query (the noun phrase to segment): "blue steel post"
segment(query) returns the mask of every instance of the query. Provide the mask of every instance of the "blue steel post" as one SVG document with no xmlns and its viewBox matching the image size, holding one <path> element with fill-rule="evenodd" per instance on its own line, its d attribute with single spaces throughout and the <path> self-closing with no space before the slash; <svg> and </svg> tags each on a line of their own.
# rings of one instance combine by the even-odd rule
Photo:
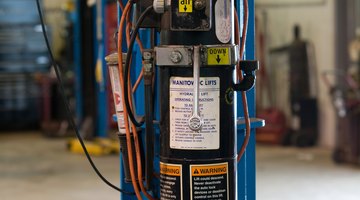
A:
<svg viewBox="0 0 360 200">
<path fill-rule="evenodd" d="M 103 20 L 105 19 L 105 12 L 106 0 L 101 0 L 101 7 L 96 11 L 100 11 L 100 17 L 98 12 L 96 12 L 95 27 L 97 33 L 95 38 L 96 42 L 95 55 L 97 55 L 96 60 L 95 72 L 95 76 L 98 76 L 96 84 L 97 98 L 97 108 L 96 127 L 97 125 L 96 132 L 96 137 L 106 137 L 109 126 L 108 119 L 108 99 L 106 87 L 107 83 L 107 76 L 108 72 L 104 57 L 106 57 L 105 52 L 105 38 L 104 40 L 105 34 L 105 24 Z"/>
<path fill-rule="evenodd" d="M 238 164 L 238 200 L 256 200 L 255 187 L 255 171 L 256 167 L 255 156 L 255 130 L 253 127 L 251 130 L 251 134 L 249 143 L 242 159 Z M 249 16 L 247 36 L 245 51 L 245 55 L 244 59 L 251 60 L 255 60 L 255 5 L 254 0 L 248 0 L 249 10 Z M 255 117 L 255 88 L 247 92 L 247 96 L 250 118 Z M 242 106 L 241 95 L 242 94 L 238 93 L 238 105 L 237 107 L 238 117 L 244 117 Z M 240 149 L 244 136 L 245 131 L 241 129 L 238 133 L 238 149 Z M 240 0 L 240 9 L 238 9 L 238 14 L 240 17 L 240 27 L 242 31 L 241 23 L 243 20 L 243 7 L 242 0 Z"/>
</svg>

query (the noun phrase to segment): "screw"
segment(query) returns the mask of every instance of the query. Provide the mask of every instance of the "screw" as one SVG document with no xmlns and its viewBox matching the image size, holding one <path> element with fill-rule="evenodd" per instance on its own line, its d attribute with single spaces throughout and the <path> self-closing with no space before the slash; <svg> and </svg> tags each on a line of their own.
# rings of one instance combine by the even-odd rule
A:
<svg viewBox="0 0 360 200">
<path fill-rule="evenodd" d="M 206 7 L 206 0 L 195 0 L 194 3 L 194 7 L 196 10 L 200 10 Z"/>
<path fill-rule="evenodd" d="M 171 52 L 169 57 L 172 62 L 174 63 L 178 63 L 182 60 L 182 56 L 181 52 L 180 52 L 176 50 L 175 50 Z"/>
<path fill-rule="evenodd" d="M 151 60 L 152 56 L 151 52 L 144 52 L 143 55 L 143 59 L 146 60 Z"/>
<path fill-rule="evenodd" d="M 206 28 L 209 28 L 210 26 L 210 24 L 206 22 L 202 25 Z"/>
</svg>

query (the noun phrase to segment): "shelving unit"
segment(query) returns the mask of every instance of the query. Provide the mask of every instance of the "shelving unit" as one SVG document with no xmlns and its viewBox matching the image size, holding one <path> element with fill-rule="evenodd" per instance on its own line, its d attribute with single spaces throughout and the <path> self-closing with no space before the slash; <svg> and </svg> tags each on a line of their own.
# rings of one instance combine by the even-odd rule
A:
<svg viewBox="0 0 360 200">
<path fill-rule="evenodd" d="M 47 54 L 46 47 L 42 35 L 39 19 L 36 8 L 36 4 L 32 1 L 22 0 L 2 0 L 0 3 L 0 110 L 2 114 L 0 117 L 0 127 L 5 128 L 21 128 L 34 127 L 38 126 L 41 115 L 40 97 L 41 93 L 40 88 L 36 79 L 36 74 L 47 72 L 49 68 L 50 64 Z"/>
</svg>

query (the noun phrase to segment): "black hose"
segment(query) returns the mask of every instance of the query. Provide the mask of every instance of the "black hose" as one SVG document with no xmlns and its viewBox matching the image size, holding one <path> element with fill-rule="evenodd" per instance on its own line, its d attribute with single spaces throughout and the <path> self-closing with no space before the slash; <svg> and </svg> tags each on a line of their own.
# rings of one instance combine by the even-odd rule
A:
<svg viewBox="0 0 360 200">
<path fill-rule="evenodd" d="M 250 74 L 251 75 L 247 74 L 244 74 L 244 76 L 240 83 L 234 85 L 233 89 L 236 91 L 247 91 L 253 88 L 255 84 L 255 81 L 256 77 L 254 75 Z"/>
<path fill-rule="evenodd" d="M 128 87 L 130 68 L 130 62 L 134 45 L 140 26 L 144 20 L 147 15 L 152 11 L 153 11 L 153 6 L 150 6 L 146 8 L 146 9 L 141 15 L 138 20 L 131 36 L 131 39 L 129 44 L 128 51 L 126 58 L 125 66 L 124 81 L 124 90 L 125 106 L 128 112 L 129 117 L 131 121 L 135 126 L 140 127 L 145 123 L 143 122 L 138 122 L 135 118 L 129 102 L 129 94 Z"/>
<path fill-rule="evenodd" d="M 254 87 L 255 83 L 256 77 L 254 73 L 256 71 L 259 69 L 259 61 L 255 60 L 243 60 L 241 61 L 240 62 L 240 69 L 244 72 L 244 76 L 240 83 L 234 85 L 234 87 L 233 87 L 235 91 L 247 91 Z"/>
</svg>

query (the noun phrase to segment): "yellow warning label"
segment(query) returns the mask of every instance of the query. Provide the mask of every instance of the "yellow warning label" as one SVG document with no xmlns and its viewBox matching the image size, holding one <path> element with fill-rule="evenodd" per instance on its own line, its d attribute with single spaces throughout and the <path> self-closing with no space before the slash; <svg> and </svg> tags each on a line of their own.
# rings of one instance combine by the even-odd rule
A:
<svg viewBox="0 0 360 200">
<path fill-rule="evenodd" d="M 181 165 L 177 165 L 162 163 L 160 163 L 160 174 L 163 174 L 171 176 L 181 176 Z"/>
<path fill-rule="evenodd" d="M 193 0 L 179 0 L 179 12 L 182 13 L 191 13 L 193 12 L 193 8 L 192 3 Z"/>
<path fill-rule="evenodd" d="M 191 165 L 191 172 L 192 176 L 210 176 L 226 174 L 228 173 L 228 164 L 226 163 L 222 163 L 220 164 L 202 165 Z"/>
<path fill-rule="evenodd" d="M 221 48 L 217 47 L 219 48 L 209 48 L 207 49 L 208 61 L 208 65 L 229 65 L 230 63 L 229 48 Z"/>
</svg>

